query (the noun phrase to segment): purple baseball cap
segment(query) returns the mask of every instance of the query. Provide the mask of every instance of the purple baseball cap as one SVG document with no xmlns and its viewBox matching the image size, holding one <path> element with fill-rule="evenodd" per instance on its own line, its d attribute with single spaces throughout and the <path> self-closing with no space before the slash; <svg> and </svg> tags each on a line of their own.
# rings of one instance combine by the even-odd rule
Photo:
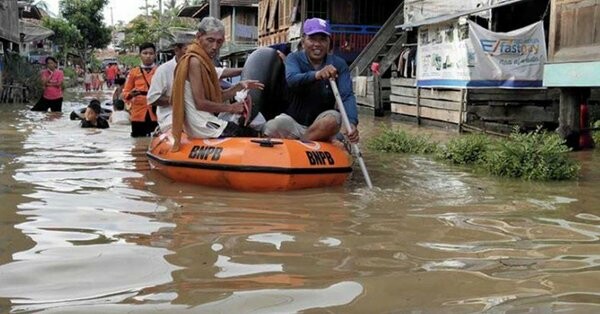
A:
<svg viewBox="0 0 600 314">
<path fill-rule="evenodd" d="M 325 20 L 318 18 L 310 18 L 312 19 L 307 19 L 304 23 L 303 30 L 304 34 L 309 36 L 314 34 L 321 33 L 328 35 L 326 36 L 331 36 L 329 28 L 329 23 Z"/>
</svg>

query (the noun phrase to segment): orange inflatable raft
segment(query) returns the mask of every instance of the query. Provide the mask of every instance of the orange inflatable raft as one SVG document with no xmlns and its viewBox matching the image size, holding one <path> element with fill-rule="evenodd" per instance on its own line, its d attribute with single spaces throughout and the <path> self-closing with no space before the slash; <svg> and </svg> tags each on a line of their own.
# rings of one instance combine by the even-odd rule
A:
<svg viewBox="0 0 600 314">
<path fill-rule="evenodd" d="M 147 154 L 151 167 L 170 179 L 177 181 L 221 188 L 226 188 L 247 191 L 278 191 L 342 185 L 352 171 L 350 156 L 343 150 L 329 143 L 282 139 L 247 138 L 189 139 L 183 134 L 179 152 L 171 152 L 173 138 L 170 132 L 152 138 Z"/>
</svg>

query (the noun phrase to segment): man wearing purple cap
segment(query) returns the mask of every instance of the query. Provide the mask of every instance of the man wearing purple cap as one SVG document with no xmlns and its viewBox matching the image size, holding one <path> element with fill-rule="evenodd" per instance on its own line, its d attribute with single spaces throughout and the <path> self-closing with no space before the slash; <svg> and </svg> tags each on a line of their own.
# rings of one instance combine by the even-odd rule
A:
<svg viewBox="0 0 600 314">
<path fill-rule="evenodd" d="M 352 88 L 352 82 L 348 66 L 344 60 L 334 55 L 329 53 L 331 41 L 328 23 L 324 19 L 313 18 L 305 20 L 302 41 L 303 50 L 292 53 L 285 60 L 286 79 L 289 87 L 289 98 L 290 104 L 287 110 L 266 123 L 263 132 L 266 136 L 280 138 L 290 138 L 320 141 L 331 141 L 341 129 L 341 115 L 335 108 L 335 98 L 329 82 L 329 78 L 335 78 L 343 104 L 351 124 L 352 132 L 348 134 L 349 141 L 356 143 L 359 139 L 359 133 L 357 128 L 358 120 L 356 101 Z"/>
</svg>

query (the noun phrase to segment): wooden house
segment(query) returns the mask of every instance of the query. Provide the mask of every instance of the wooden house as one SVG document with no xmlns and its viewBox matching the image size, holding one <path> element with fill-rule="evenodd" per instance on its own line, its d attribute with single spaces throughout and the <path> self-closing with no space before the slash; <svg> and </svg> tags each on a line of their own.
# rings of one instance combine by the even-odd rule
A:
<svg viewBox="0 0 600 314">
<path fill-rule="evenodd" d="M 505 0 L 482 6 L 477 1 L 463 0 L 405 0 L 396 10 L 365 49 L 353 63 L 351 69 L 355 75 L 355 89 L 359 103 L 374 108 L 377 115 L 382 115 L 388 112 L 401 119 L 421 123 L 440 125 L 460 130 L 471 130 L 505 134 L 517 127 L 531 130 L 539 125 L 553 130 L 558 126 L 559 108 L 559 90 L 542 87 L 541 72 L 543 68 L 543 59 L 537 61 L 538 76 L 532 85 L 519 85 L 523 82 L 515 80 L 511 86 L 490 84 L 485 86 L 486 80 L 477 80 L 476 84 L 468 80 L 455 84 L 440 80 L 435 84 L 428 85 L 426 80 L 419 81 L 425 64 L 442 69 L 453 67 L 459 64 L 469 68 L 482 69 L 481 61 L 472 61 L 470 50 L 464 54 L 465 58 L 454 62 L 447 62 L 448 49 L 458 46 L 458 39 L 465 40 L 471 36 L 471 26 L 475 25 L 495 33 L 507 32 L 523 28 L 536 23 L 537 29 L 546 29 L 549 21 L 548 0 Z M 403 75 L 399 59 L 407 49 L 415 49 L 415 60 L 417 64 L 410 75 Z M 433 51 L 425 52 L 423 43 L 438 42 L 443 42 Z M 536 39 L 536 49 L 545 48 L 543 31 Z M 374 62 L 379 63 L 380 75 L 373 75 L 369 65 Z M 540 56 L 545 54 L 540 50 Z"/>
<path fill-rule="evenodd" d="M 221 20 L 225 26 L 225 42 L 220 51 L 220 57 L 224 62 L 226 66 L 235 67 L 242 67 L 249 53 L 256 49 L 258 37 L 257 27 L 258 5 L 258 0 L 220 0 L 220 12 Z M 182 8 L 177 16 L 201 19 L 209 15 L 209 1 L 204 1 L 200 5 L 188 6 Z"/>
<path fill-rule="evenodd" d="M 18 23 L 19 17 L 17 5 L 17 0 L 8 0 L 0 2 L 0 41 L 2 44 L 0 47 L 2 51 L 6 49 L 12 50 L 12 45 L 19 42 L 19 32 Z"/>
<path fill-rule="evenodd" d="M 0 102 L 2 97 L 4 98 L 2 94 L 4 89 L 3 79 L 4 63 L 4 51 L 18 50 L 19 35 L 18 22 L 18 15 L 17 0 L 8 0 L 0 2 Z"/>
<path fill-rule="evenodd" d="M 2 63 L 8 59 L 4 58 L 4 54 L 15 53 L 11 57 L 14 66 L 14 57 L 19 54 L 27 58 L 30 62 L 34 61 L 31 57 L 32 55 L 39 56 L 38 52 L 42 50 L 49 54 L 49 44 L 45 39 L 54 34 L 52 31 L 40 25 L 45 11 L 41 10 L 34 5 L 24 1 L 6 0 L 0 2 L 0 52 L 0 78 L 5 65 Z M 27 87 L 22 84 L 16 83 L 14 77 L 6 76 L 6 83 L 0 94 L 0 102 L 22 102 L 28 100 Z"/>
<path fill-rule="evenodd" d="M 301 35 L 301 22 L 307 18 L 317 17 L 330 21 L 334 53 L 343 58 L 349 63 L 353 61 L 367 45 L 381 26 L 388 18 L 392 12 L 389 8 L 398 6 L 402 1 L 398 0 L 379 1 L 361 0 L 259 0 L 258 32 L 259 46 L 273 46 L 285 51 L 296 51 Z"/>
<path fill-rule="evenodd" d="M 37 7 L 36 5 L 28 3 L 24 1 L 18 1 L 19 20 L 20 46 L 19 50 L 21 55 L 25 56 L 33 63 L 45 63 L 45 57 L 52 53 L 52 43 L 46 39 L 54 34 L 53 31 L 43 26 L 42 25 L 42 17 L 47 16 L 47 12 Z"/>
<path fill-rule="evenodd" d="M 570 0 L 551 0 L 551 8 L 549 34 L 549 46 L 548 61 L 544 70 L 544 86 L 560 88 L 560 130 L 563 135 L 573 131 L 580 132 L 579 117 L 580 112 L 579 107 L 581 103 L 595 104 L 597 108 L 600 98 L 600 1 Z M 592 119 L 600 119 L 600 117 L 596 116 Z"/>
</svg>

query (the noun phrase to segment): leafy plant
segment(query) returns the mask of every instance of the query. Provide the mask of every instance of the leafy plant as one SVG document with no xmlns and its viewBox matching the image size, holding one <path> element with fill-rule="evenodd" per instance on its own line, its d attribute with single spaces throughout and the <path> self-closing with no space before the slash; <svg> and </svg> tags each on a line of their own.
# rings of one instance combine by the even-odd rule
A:
<svg viewBox="0 0 600 314">
<path fill-rule="evenodd" d="M 421 154 L 435 153 L 437 157 L 446 160 L 455 164 L 474 165 L 493 175 L 520 178 L 527 180 L 561 180 L 577 178 L 581 166 L 567 154 L 571 150 L 565 145 L 565 141 L 556 134 L 543 131 L 539 127 L 535 132 L 525 133 L 520 133 L 516 127 L 509 138 L 495 141 L 482 134 L 471 134 L 453 139 L 443 146 L 436 143 L 429 142 L 427 138 L 422 136 L 414 136 L 402 131 L 387 129 L 367 143 L 370 149 L 386 152 Z"/>
<path fill-rule="evenodd" d="M 592 137 L 596 146 L 595 146 L 596 148 L 600 148 L 600 131 L 593 131 L 592 133 Z M 600 120 L 598 120 L 594 122 L 593 127 L 596 128 L 600 128 Z"/>
<path fill-rule="evenodd" d="M 134 48 L 146 42 L 158 43 L 161 38 L 168 39 L 172 39 L 173 35 L 170 30 L 173 28 L 196 29 L 195 23 L 187 19 L 178 17 L 176 10 L 169 10 L 160 15 L 158 11 L 153 11 L 149 16 L 140 16 L 132 20 L 125 31 L 125 39 L 123 43 L 126 46 L 130 48 Z"/>
<path fill-rule="evenodd" d="M 439 148 L 436 157 L 447 160 L 455 164 L 476 164 L 482 162 L 487 151 L 491 149 L 492 142 L 491 142 L 490 138 L 482 134 L 471 134 L 451 139 L 447 144 Z"/>
<path fill-rule="evenodd" d="M 423 136 L 414 136 L 400 130 L 398 131 L 388 129 L 383 131 L 380 135 L 374 138 L 367 144 L 370 149 L 386 152 L 422 154 L 429 154 L 435 152 L 436 148 L 436 143 L 429 142 L 427 138 Z"/>
<path fill-rule="evenodd" d="M 3 72 L 5 84 L 10 85 L 19 85 L 27 87 L 29 100 L 33 100 L 38 98 L 42 95 L 43 89 L 40 75 L 41 65 L 37 64 L 31 64 L 17 53 L 7 53 L 4 55 L 5 61 L 5 68 Z"/>
<path fill-rule="evenodd" d="M 42 21 L 42 25 L 52 30 L 55 34 L 50 37 L 53 43 L 59 47 L 59 51 L 58 56 L 60 60 L 66 60 L 68 53 L 74 51 L 74 49 L 83 39 L 79 30 L 72 24 L 65 19 L 59 18 L 44 17 Z"/>
<path fill-rule="evenodd" d="M 77 74 L 74 69 L 75 68 L 70 67 L 66 67 L 62 69 L 64 74 L 65 80 L 63 83 L 63 88 L 76 86 L 77 82 Z"/>
<path fill-rule="evenodd" d="M 500 142 L 496 149 L 488 151 L 485 156 L 484 167 L 490 174 L 501 176 L 514 177 L 519 177 L 528 180 L 561 180 L 574 178 L 578 175 L 580 166 L 566 154 L 571 150 L 564 144 L 564 140 L 560 138 L 557 134 L 550 134 L 538 128 L 536 131 L 529 133 L 519 133 L 518 130 L 513 131 L 508 139 Z"/>
<path fill-rule="evenodd" d="M 138 55 L 136 54 L 129 54 L 125 55 L 119 55 L 117 58 L 119 63 L 130 67 L 131 68 L 140 65 L 140 59 Z"/>
<path fill-rule="evenodd" d="M 83 40 L 77 42 L 77 49 L 83 52 L 85 60 L 95 48 L 104 48 L 111 42 L 111 33 L 109 28 L 104 25 L 103 18 L 103 9 L 108 4 L 108 0 L 88 0 L 84 1 L 78 0 L 61 0 L 61 13 L 64 18 L 79 31 Z"/>
</svg>

